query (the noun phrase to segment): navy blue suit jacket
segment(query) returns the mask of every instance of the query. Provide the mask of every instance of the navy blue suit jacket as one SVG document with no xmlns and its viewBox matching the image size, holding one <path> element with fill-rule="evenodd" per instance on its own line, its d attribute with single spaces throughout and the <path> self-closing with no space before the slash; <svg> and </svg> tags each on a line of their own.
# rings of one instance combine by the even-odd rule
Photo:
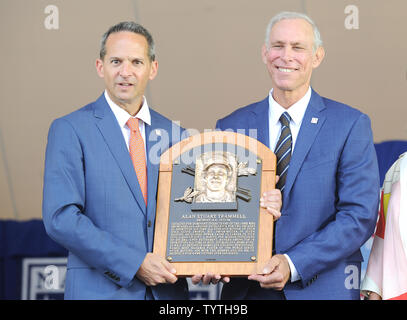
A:
<svg viewBox="0 0 407 320">
<path fill-rule="evenodd" d="M 180 140 L 181 128 L 150 108 L 151 124 L 145 126 L 147 156 L 148 202 L 146 207 L 132 162 L 119 125 L 105 98 L 102 94 L 98 100 L 68 115 L 54 121 L 50 127 L 46 152 L 43 203 L 43 220 L 48 234 L 57 242 L 69 250 L 65 292 L 65 299 L 144 299 L 146 295 L 146 286 L 135 275 L 147 253 L 152 252 L 156 206 L 156 197 L 160 155 L 169 147 Z M 180 279 L 173 285 L 160 285 L 152 287 L 152 294 L 157 299 L 188 299 L 186 279 Z"/>
<path fill-rule="evenodd" d="M 360 266 L 362 259 L 360 247 L 373 233 L 376 221 L 379 197 L 379 173 L 370 124 L 368 116 L 348 106 L 322 97 L 313 91 L 303 119 L 288 171 L 283 199 L 282 216 L 276 223 L 275 246 L 276 252 L 288 254 L 301 277 L 299 281 L 287 283 L 283 292 L 287 299 L 359 299 Z M 269 147 L 269 130 L 268 117 L 269 103 L 268 98 L 237 110 L 228 116 L 218 121 L 216 127 L 222 130 L 242 130 L 257 129 L 257 139 Z M 269 299 L 282 297 L 276 291 L 263 289 L 256 284 L 240 277 L 224 287 L 222 297 L 228 299 Z"/>
</svg>

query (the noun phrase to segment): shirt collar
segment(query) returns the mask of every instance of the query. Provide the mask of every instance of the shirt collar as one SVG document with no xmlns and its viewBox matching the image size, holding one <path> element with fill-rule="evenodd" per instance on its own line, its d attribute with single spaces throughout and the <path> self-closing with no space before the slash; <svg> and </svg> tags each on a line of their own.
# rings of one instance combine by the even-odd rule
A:
<svg viewBox="0 0 407 320">
<path fill-rule="evenodd" d="M 273 89 L 270 90 L 269 97 L 269 113 L 270 123 L 274 125 L 278 123 L 281 116 L 284 112 L 288 112 L 291 118 L 295 125 L 300 125 L 310 100 L 312 91 L 310 86 L 308 91 L 302 98 L 287 109 L 284 108 L 275 101 L 272 95 Z"/>
<path fill-rule="evenodd" d="M 128 120 L 131 116 L 130 114 L 111 100 L 106 90 L 105 89 L 104 95 L 107 102 L 115 116 L 121 128 L 125 127 Z M 137 118 L 141 120 L 145 123 L 149 125 L 151 125 L 151 117 L 147 101 L 145 97 L 143 95 L 143 102 L 142 106 L 139 111 L 135 116 L 135 118 Z"/>
</svg>

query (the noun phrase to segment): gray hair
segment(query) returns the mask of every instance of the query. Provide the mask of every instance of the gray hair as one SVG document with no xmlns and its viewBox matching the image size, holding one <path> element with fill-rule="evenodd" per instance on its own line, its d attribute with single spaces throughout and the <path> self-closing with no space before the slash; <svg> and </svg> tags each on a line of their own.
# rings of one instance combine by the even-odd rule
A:
<svg viewBox="0 0 407 320">
<path fill-rule="evenodd" d="M 155 47 L 153 38 L 149 31 L 139 24 L 131 21 L 121 22 L 109 28 L 109 30 L 103 34 L 101 41 L 100 55 L 100 59 L 103 60 L 106 54 L 106 42 L 110 34 L 120 32 L 126 31 L 135 33 L 144 36 L 147 41 L 148 45 L 148 56 L 151 61 L 155 61 Z"/>
<path fill-rule="evenodd" d="M 265 43 L 267 48 L 269 49 L 270 45 L 269 40 L 270 42 L 270 35 L 272 27 L 278 22 L 282 20 L 289 19 L 302 19 L 306 21 L 312 26 L 314 38 L 313 49 L 314 53 L 319 47 L 321 47 L 323 44 L 320 33 L 316 25 L 312 19 L 308 16 L 306 14 L 295 12 L 291 12 L 285 11 L 279 13 L 272 18 L 269 23 L 266 30 L 266 34 Z"/>
</svg>

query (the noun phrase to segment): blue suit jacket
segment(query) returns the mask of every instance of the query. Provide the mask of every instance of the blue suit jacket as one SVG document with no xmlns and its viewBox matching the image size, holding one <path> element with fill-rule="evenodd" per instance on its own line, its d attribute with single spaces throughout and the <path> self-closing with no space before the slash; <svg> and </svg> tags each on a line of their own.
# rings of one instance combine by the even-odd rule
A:
<svg viewBox="0 0 407 320">
<path fill-rule="evenodd" d="M 180 140 L 181 128 L 151 109 L 151 124 L 145 127 L 146 138 L 148 187 L 148 203 L 146 208 L 135 171 L 119 125 L 103 94 L 98 100 L 68 115 L 54 121 L 50 127 L 46 152 L 43 201 L 43 219 L 48 235 L 69 250 L 65 291 L 65 299 L 144 299 L 146 295 L 146 286 L 135 275 L 147 252 L 152 252 L 156 205 L 156 197 L 160 155 L 172 144 Z M 155 299 L 188 299 L 186 279 L 180 279 L 173 285 L 159 285 L 151 288 Z"/>
<path fill-rule="evenodd" d="M 322 97 L 312 90 L 311 99 L 304 116 L 289 167 L 283 199 L 282 216 L 276 223 L 275 246 L 276 252 L 288 254 L 300 275 L 301 280 L 286 285 L 284 291 L 286 299 L 359 299 L 360 266 L 362 259 L 360 247 L 373 233 L 376 221 L 379 197 L 379 174 L 369 118 L 357 110 L 345 105 Z M 218 121 L 216 126 L 221 129 L 246 130 L 257 128 L 257 139 L 269 147 L 268 98 L 237 110 L 230 115 Z M 273 290 L 262 289 L 255 283 L 241 278 L 232 280 L 230 285 L 224 285 L 222 297 L 227 299 L 242 298 L 264 299 L 281 298 L 281 294 Z M 318 118 L 317 123 L 313 123 L 312 118 Z"/>
</svg>

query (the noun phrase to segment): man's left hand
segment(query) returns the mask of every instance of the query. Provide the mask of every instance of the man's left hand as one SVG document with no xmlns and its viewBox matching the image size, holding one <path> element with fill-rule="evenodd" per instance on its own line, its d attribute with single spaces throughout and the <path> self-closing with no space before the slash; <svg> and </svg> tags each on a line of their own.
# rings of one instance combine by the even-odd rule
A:
<svg viewBox="0 0 407 320">
<path fill-rule="evenodd" d="M 258 281 L 262 288 L 278 290 L 279 291 L 283 290 L 284 286 L 290 278 L 291 273 L 289 265 L 287 260 L 285 256 L 280 254 L 276 254 L 266 264 L 263 270 L 263 274 L 257 274 L 251 275 L 247 278 L 250 280 Z"/>
</svg>

